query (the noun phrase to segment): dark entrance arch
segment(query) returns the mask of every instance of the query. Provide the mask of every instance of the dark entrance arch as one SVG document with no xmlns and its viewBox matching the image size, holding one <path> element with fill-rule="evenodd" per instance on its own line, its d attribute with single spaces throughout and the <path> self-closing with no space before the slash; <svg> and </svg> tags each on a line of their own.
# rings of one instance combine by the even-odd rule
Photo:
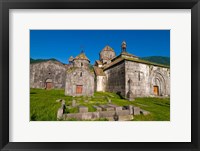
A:
<svg viewBox="0 0 200 151">
<path fill-rule="evenodd" d="M 52 89 L 53 87 L 52 79 L 47 79 L 45 82 L 45 89 Z"/>
</svg>

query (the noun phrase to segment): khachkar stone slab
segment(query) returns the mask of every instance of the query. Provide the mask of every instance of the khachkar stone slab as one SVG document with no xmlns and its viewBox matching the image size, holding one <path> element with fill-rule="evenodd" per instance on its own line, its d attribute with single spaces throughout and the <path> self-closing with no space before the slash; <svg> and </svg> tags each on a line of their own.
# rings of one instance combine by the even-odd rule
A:
<svg viewBox="0 0 200 151">
<path fill-rule="evenodd" d="M 76 105 L 76 100 L 72 100 L 72 107 L 75 107 Z"/>
<path fill-rule="evenodd" d="M 79 113 L 87 113 L 88 111 L 88 107 L 83 106 L 79 106 Z"/>
<path fill-rule="evenodd" d="M 133 110 L 133 114 L 136 115 L 140 115 L 140 107 L 135 107 L 134 105 Z"/>
<path fill-rule="evenodd" d="M 62 120 L 63 119 L 63 115 L 66 107 L 65 104 L 65 100 L 63 100 L 59 99 L 59 102 L 61 102 L 61 107 L 58 109 L 57 114 L 57 120 Z M 55 101 L 58 102 L 58 100 Z"/>
<path fill-rule="evenodd" d="M 128 106 L 129 112 L 130 113 L 128 114 L 133 115 L 133 106 L 131 105 Z"/>
<path fill-rule="evenodd" d="M 61 108 L 59 108 L 57 112 L 57 120 L 61 120 L 63 117 L 63 109 Z"/>
</svg>

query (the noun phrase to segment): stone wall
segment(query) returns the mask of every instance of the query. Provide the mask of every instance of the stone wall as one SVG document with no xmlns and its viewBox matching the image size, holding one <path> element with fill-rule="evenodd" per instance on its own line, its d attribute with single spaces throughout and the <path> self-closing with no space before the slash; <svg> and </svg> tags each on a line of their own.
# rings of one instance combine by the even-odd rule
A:
<svg viewBox="0 0 200 151">
<path fill-rule="evenodd" d="M 89 61 L 87 60 L 83 60 L 75 59 L 73 62 L 73 66 L 75 67 L 82 68 L 89 69 Z"/>
<path fill-rule="evenodd" d="M 65 82 L 66 72 L 65 72 L 67 67 L 64 65 L 56 61 L 45 61 L 47 62 L 36 63 L 30 64 L 30 87 L 33 88 L 45 88 L 46 84 L 46 81 L 51 80 L 52 82 L 52 88 L 64 88 L 65 86 Z"/>
<path fill-rule="evenodd" d="M 125 62 L 123 61 L 116 65 L 111 67 L 112 68 L 109 68 L 104 71 L 106 75 L 107 80 L 106 91 L 111 92 L 119 93 L 123 96 L 125 96 Z"/>
<path fill-rule="evenodd" d="M 100 60 L 104 63 L 109 63 L 111 59 L 112 59 L 116 56 L 114 51 L 102 51 L 100 54 Z"/>
<path fill-rule="evenodd" d="M 166 68 L 152 65 L 144 64 L 126 60 L 125 63 L 125 98 L 130 98 L 134 99 L 136 97 L 155 96 L 154 87 L 154 86 L 158 87 L 158 96 L 163 96 L 170 95 L 170 73 L 169 68 Z"/>
<path fill-rule="evenodd" d="M 94 93 L 94 73 L 92 71 L 82 68 L 78 68 L 74 67 L 67 70 L 65 86 L 65 95 L 76 96 L 83 96 L 81 95 L 92 96 Z M 82 87 L 81 90 L 82 91 L 81 93 L 77 93 L 77 86 L 81 86 Z"/>
<path fill-rule="evenodd" d="M 99 92 L 99 91 L 104 92 L 106 91 L 106 83 L 107 79 L 106 81 L 106 76 L 96 76 L 96 91 Z"/>
</svg>

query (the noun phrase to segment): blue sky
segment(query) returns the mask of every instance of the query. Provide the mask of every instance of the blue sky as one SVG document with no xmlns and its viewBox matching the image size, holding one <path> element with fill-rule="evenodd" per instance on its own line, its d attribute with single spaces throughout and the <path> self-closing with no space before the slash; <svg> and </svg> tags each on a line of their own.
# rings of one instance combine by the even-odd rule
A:
<svg viewBox="0 0 200 151">
<path fill-rule="evenodd" d="M 121 51 L 121 44 L 124 39 L 127 44 L 127 52 L 135 55 L 139 57 L 152 56 L 165 56 L 170 57 L 170 30 L 30 30 L 30 57 L 34 59 L 45 59 L 54 58 L 64 63 L 67 63 L 70 56 L 76 57 L 83 49 L 88 58 L 89 58 L 92 64 L 94 64 L 94 61 L 99 59 L 99 52 L 107 45 L 111 46 L 115 51 L 118 56 Z"/>
</svg>

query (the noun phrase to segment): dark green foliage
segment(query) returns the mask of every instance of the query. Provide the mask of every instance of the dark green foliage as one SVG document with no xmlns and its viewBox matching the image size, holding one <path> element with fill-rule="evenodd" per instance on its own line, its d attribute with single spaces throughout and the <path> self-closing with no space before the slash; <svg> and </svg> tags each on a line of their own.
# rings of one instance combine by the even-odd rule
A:
<svg viewBox="0 0 200 151">
<path fill-rule="evenodd" d="M 156 63 L 170 66 L 170 58 L 169 57 L 157 56 L 150 56 L 148 57 L 141 57 L 140 59 L 152 62 Z"/>
<path fill-rule="evenodd" d="M 48 61 L 57 61 L 63 64 L 63 63 L 54 58 L 46 59 L 34 59 L 30 58 L 30 62 L 31 64 L 34 63 L 38 63 Z"/>
</svg>

